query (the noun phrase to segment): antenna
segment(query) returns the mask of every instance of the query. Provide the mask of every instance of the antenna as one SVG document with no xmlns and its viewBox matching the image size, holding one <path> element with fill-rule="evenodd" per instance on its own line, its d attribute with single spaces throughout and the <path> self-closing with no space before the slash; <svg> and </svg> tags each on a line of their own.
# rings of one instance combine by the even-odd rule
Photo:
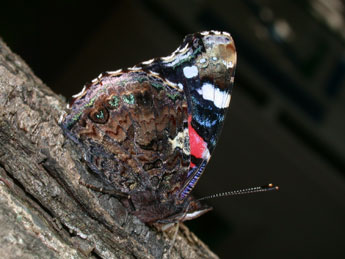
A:
<svg viewBox="0 0 345 259">
<path fill-rule="evenodd" d="M 271 183 L 265 186 L 255 187 L 237 190 L 220 193 L 215 194 L 211 195 L 198 199 L 198 201 L 215 198 L 230 196 L 241 195 L 253 193 L 262 192 L 279 190 L 279 186 L 275 186 Z"/>
</svg>

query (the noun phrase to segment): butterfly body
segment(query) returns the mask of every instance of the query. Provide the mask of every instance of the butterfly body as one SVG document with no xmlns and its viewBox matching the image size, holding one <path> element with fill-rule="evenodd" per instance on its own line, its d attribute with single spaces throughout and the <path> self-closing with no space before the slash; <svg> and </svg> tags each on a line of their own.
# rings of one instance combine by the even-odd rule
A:
<svg viewBox="0 0 345 259">
<path fill-rule="evenodd" d="M 129 69 L 103 73 L 75 97 L 69 113 L 63 120 L 61 125 L 66 135 L 81 148 L 88 166 L 107 184 L 118 192 L 126 194 L 128 198 L 122 200 L 123 204 L 135 215 L 145 222 L 151 224 L 155 223 L 164 224 L 196 218 L 210 209 L 192 198 L 190 192 L 202 174 L 216 145 L 230 100 L 236 62 L 236 53 L 233 41 L 229 34 L 211 31 L 188 35 L 178 49 L 168 57 L 158 58 L 143 62 Z"/>
</svg>

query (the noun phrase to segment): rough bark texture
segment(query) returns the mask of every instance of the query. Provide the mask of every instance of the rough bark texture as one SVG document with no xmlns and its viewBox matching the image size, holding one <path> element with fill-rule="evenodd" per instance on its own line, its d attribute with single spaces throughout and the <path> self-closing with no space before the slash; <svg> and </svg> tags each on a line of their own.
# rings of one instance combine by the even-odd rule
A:
<svg viewBox="0 0 345 259">
<path fill-rule="evenodd" d="M 55 94 L 35 76 L 22 59 L 11 52 L 7 46 L 0 39 L 0 258 L 7 258 L 158 258 L 217 258 L 197 237 L 181 224 L 175 242 L 172 242 L 174 228 L 167 232 L 161 232 L 147 226 L 128 213 L 115 197 L 95 192 L 79 184 L 80 180 L 88 182 L 93 181 L 97 186 L 97 180 L 86 168 L 76 147 L 65 138 L 58 124 L 59 117 L 64 113 L 66 105 L 64 98 Z M 165 252 L 173 245 L 169 255 Z"/>
</svg>

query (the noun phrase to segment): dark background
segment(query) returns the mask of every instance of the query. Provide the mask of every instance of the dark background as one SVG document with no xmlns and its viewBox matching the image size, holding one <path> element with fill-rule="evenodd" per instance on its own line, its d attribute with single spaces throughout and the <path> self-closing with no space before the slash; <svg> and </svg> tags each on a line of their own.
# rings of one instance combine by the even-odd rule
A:
<svg viewBox="0 0 345 259">
<path fill-rule="evenodd" d="M 280 186 L 280 191 L 276 192 L 209 200 L 215 210 L 187 224 L 222 258 L 345 258 L 345 114 L 345 2 L 338 0 L 267 1 L 263 0 L 197 0 L 95 1 L 91 4 L 84 1 L 61 0 L 57 1 L 8 1 L 1 4 L 0 35 L 14 51 L 24 58 L 38 76 L 55 91 L 67 97 L 79 92 L 85 82 L 90 81 L 101 72 L 130 66 L 153 57 L 168 55 L 179 45 L 185 34 L 210 29 L 229 31 L 234 38 L 238 53 L 238 63 L 230 111 L 221 137 L 209 165 L 194 192 L 199 197 L 210 194 L 241 188 L 266 184 L 272 182 Z"/>
</svg>

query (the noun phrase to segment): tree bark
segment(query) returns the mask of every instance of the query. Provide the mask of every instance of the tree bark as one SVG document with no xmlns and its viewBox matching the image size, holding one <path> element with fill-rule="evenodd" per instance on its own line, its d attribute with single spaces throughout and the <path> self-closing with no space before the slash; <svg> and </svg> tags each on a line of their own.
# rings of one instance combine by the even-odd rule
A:
<svg viewBox="0 0 345 259">
<path fill-rule="evenodd" d="M 181 223 L 175 242 L 172 241 L 174 229 L 164 232 L 148 227 L 128 212 L 115 197 L 95 192 L 80 184 L 80 180 L 94 181 L 97 186 L 97 179 L 87 169 L 77 149 L 64 135 L 58 124 L 59 117 L 65 112 L 65 99 L 51 91 L 41 80 L 37 78 L 21 58 L 11 52 L 0 38 L 0 258 L 7 258 L 159 258 L 218 258 L 197 237 Z M 167 252 L 172 244 L 171 251 Z"/>
</svg>

